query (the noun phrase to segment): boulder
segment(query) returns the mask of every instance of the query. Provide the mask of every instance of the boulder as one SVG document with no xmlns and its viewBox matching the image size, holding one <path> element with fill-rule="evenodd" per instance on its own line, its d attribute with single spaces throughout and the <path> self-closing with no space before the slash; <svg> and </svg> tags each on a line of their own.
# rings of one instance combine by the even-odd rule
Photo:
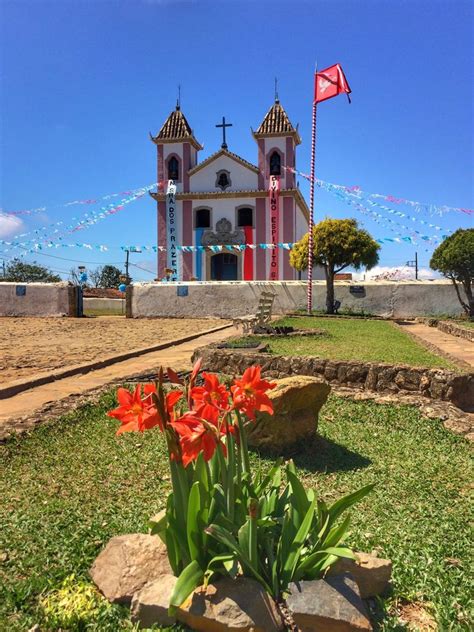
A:
<svg viewBox="0 0 474 632">
<path fill-rule="evenodd" d="M 370 632 L 372 628 L 365 605 L 361 598 L 357 584 L 350 574 L 346 573 L 321 580 L 303 581 L 290 584 L 289 590 L 290 594 L 287 600 L 287 607 L 290 612 L 297 627 L 302 632 L 364 632 Z"/>
<path fill-rule="evenodd" d="M 391 578 L 392 568 L 392 564 L 391 560 L 379 558 L 369 554 L 360 552 L 355 552 L 356 561 L 345 558 L 339 558 L 337 562 L 332 566 L 328 574 L 329 576 L 349 572 L 354 578 L 359 588 L 361 596 L 364 599 L 382 594 L 386 589 Z"/>
<path fill-rule="evenodd" d="M 259 583 L 251 578 L 240 577 L 236 579 L 225 578 L 218 580 L 213 584 L 209 584 L 207 588 L 199 588 L 193 594 L 177 611 L 177 618 L 192 629 L 201 632 L 277 632 L 283 629 L 281 618 L 275 604 Z"/>
<path fill-rule="evenodd" d="M 276 381 L 277 386 L 267 393 L 274 406 L 274 416 L 266 413 L 257 413 L 256 422 L 247 424 L 248 441 L 250 446 L 260 448 L 279 453 L 303 441 L 314 438 L 317 430 L 318 412 L 326 401 L 330 390 L 329 384 L 321 378 L 297 375 L 284 378 Z"/>
<path fill-rule="evenodd" d="M 142 534 L 130 534 L 113 537 L 93 563 L 90 573 L 93 580 L 99 589 L 110 602 L 117 603 L 130 604 L 133 595 L 147 583 L 164 574 L 172 574 L 165 546 L 157 536 Z"/>
<path fill-rule="evenodd" d="M 138 623 L 139 628 L 149 628 L 156 624 L 163 626 L 170 626 L 174 624 L 177 619 L 168 615 L 168 608 L 171 595 L 177 581 L 177 578 L 173 575 L 167 574 L 161 576 L 147 584 L 133 596 L 131 607 L 131 619 L 133 623 Z"/>
</svg>

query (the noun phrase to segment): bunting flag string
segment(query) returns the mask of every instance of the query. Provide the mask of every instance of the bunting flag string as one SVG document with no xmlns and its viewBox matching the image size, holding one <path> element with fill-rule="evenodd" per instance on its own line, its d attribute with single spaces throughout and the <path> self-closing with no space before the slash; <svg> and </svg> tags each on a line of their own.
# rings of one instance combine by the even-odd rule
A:
<svg viewBox="0 0 474 632">
<path fill-rule="evenodd" d="M 431 215 L 441 215 L 448 212 L 460 212 L 469 215 L 474 215 L 474 209 L 441 205 L 428 204 L 390 195 L 364 192 L 359 186 L 351 186 L 329 183 L 319 179 L 315 179 L 316 186 L 325 186 L 329 185 L 334 188 L 355 194 L 365 198 L 381 199 L 394 204 L 404 204 L 411 207 L 417 212 L 425 212 Z M 312 177 L 308 174 L 300 171 L 288 166 L 284 166 L 285 169 L 310 181 Z"/>
<path fill-rule="evenodd" d="M 124 191 L 116 192 L 95 198 L 91 199 L 78 199 L 71 201 L 54 205 L 38 207 L 39 208 L 24 209 L 11 211 L 0 208 L 0 214 L 12 216 L 23 216 L 32 215 L 49 210 L 77 205 L 91 205 L 96 204 L 104 200 L 108 200 L 120 196 L 130 196 L 141 191 L 143 187 L 133 189 Z"/>
<path fill-rule="evenodd" d="M 44 244 L 36 244 L 29 246 L 24 242 L 5 242 L 9 245 L 20 248 L 26 252 L 41 254 L 42 251 L 47 251 L 51 249 L 68 248 L 82 248 L 102 252 L 106 252 L 119 249 L 123 251 L 129 250 L 131 252 L 168 252 L 167 247 L 154 245 L 129 245 L 113 246 L 102 244 L 94 244 L 77 242 L 75 243 L 54 242 L 50 241 Z M 279 249 L 280 248 L 289 251 L 296 245 L 292 242 L 281 242 L 277 243 L 241 244 L 238 245 L 222 244 L 205 246 L 199 245 L 175 245 L 177 251 L 192 253 L 198 253 L 206 251 L 211 251 L 215 253 L 220 253 L 224 251 L 235 252 L 243 252 L 247 250 L 255 250 L 258 248 L 265 250 Z M 418 243 L 418 238 L 427 241 L 432 238 L 427 235 L 408 235 L 398 234 L 393 237 L 389 236 L 375 239 L 379 244 L 390 243 L 400 243 L 405 242 L 414 244 Z"/>
<path fill-rule="evenodd" d="M 11 241 L 0 239 L 0 244 L 10 246 L 18 243 L 22 247 L 33 247 L 37 244 L 47 244 L 54 239 L 62 239 L 64 235 L 73 233 L 87 228 L 96 224 L 109 216 L 114 215 L 125 208 L 125 206 L 133 202 L 142 197 L 156 186 L 156 183 L 136 190 L 129 196 L 120 200 L 116 203 L 101 207 L 99 210 L 90 210 L 81 216 L 76 217 L 72 217 L 73 223 L 64 226 L 65 222 L 61 220 L 40 228 L 19 234 L 13 237 Z M 30 235 L 36 236 L 24 241 L 18 241 Z"/>
</svg>

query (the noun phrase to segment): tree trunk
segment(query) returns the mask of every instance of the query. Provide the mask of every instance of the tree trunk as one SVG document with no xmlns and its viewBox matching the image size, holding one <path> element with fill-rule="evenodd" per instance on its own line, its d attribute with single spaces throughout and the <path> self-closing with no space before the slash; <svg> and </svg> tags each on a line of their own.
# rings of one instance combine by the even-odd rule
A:
<svg viewBox="0 0 474 632">
<path fill-rule="evenodd" d="M 468 310 L 466 310 L 469 318 L 472 321 L 474 321 L 474 298 L 472 289 L 471 280 L 466 278 L 463 283 L 464 290 L 468 300 Z"/>
<path fill-rule="evenodd" d="M 325 267 L 326 285 L 327 289 L 326 294 L 326 314 L 334 314 L 334 271 Z"/>
<path fill-rule="evenodd" d="M 471 290 L 470 283 L 468 284 L 464 282 L 463 285 L 467 296 L 469 301 L 469 305 L 462 299 L 457 282 L 453 276 L 449 276 L 453 284 L 459 301 L 464 310 L 469 317 L 472 318 L 472 294 Z"/>
</svg>

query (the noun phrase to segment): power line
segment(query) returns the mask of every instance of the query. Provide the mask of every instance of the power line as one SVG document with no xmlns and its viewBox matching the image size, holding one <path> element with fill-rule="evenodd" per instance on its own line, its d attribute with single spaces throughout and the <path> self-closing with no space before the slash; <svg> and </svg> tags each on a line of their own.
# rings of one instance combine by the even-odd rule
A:
<svg viewBox="0 0 474 632">
<path fill-rule="evenodd" d="M 68 261 L 75 263 L 81 263 L 94 264 L 103 265 L 107 262 L 101 261 L 85 261 L 67 258 L 62 257 L 55 255 L 48 254 L 41 251 L 35 251 L 33 254 L 28 248 L 21 246 L 17 246 L 22 249 L 26 251 L 37 256 L 44 256 L 63 260 Z M 123 262 L 109 262 L 109 264 L 120 264 Z"/>
<path fill-rule="evenodd" d="M 155 272 L 153 272 L 149 270 L 131 262 L 130 263 L 129 265 L 133 266 L 143 271 L 147 272 L 152 275 L 155 276 Z"/>
</svg>

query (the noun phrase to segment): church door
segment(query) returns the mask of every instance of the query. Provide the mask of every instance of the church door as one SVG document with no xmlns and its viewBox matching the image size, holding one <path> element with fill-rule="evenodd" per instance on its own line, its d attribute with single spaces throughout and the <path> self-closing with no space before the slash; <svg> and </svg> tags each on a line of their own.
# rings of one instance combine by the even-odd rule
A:
<svg viewBox="0 0 474 632">
<path fill-rule="evenodd" d="M 211 261 L 211 280 L 220 281 L 224 281 L 237 280 L 238 276 L 238 259 L 237 255 L 225 253 L 213 255 Z"/>
</svg>

